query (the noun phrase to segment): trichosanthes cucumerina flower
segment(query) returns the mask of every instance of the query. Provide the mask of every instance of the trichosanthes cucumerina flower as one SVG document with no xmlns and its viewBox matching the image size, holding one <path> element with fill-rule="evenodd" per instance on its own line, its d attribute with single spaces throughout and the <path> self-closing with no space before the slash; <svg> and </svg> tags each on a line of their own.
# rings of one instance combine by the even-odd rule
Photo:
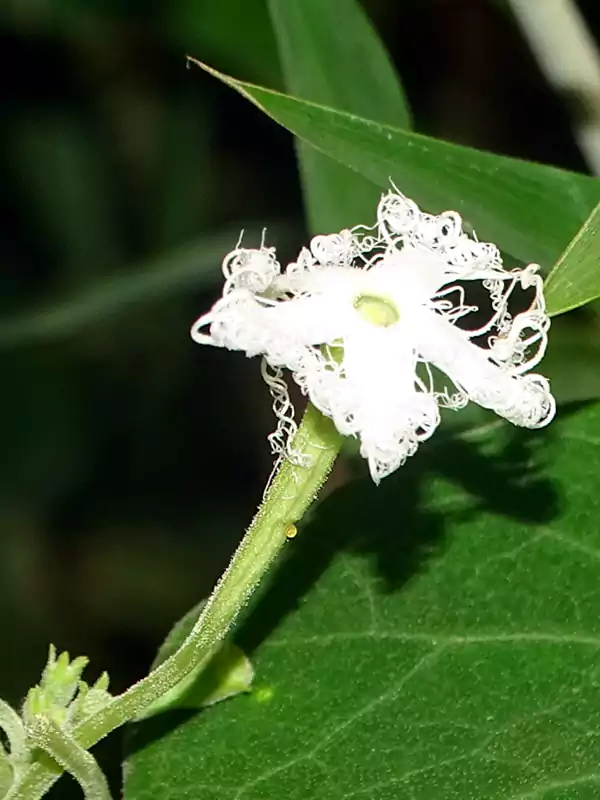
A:
<svg viewBox="0 0 600 800">
<path fill-rule="evenodd" d="M 435 216 L 421 212 L 415 204 L 395 190 L 383 195 L 377 210 L 377 223 L 371 228 L 359 228 L 314 237 L 294 262 L 282 269 L 272 248 L 246 249 L 239 246 L 223 260 L 225 283 L 220 300 L 191 327 L 195 341 L 263 357 L 263 373 L 273 395 L 278 427 L 271 439 L 275 452 L 286 452 L 296 427 L 282 372 L 285 367 L 319 411 L 331 418 L 342 434 L 357 436 L 375 483 L 398 468 L 438 427 L 441 407 L 457 409 L 473 401 L 517 425 L 535 429 L 548 424 L 555 414 L 555 404 L 546 378 L 531 372 L 545 353 L 549 323 L 536 264 L 513 270 L 505 269 L 496 246 L 470 238 L 463 230 L 460 215 L 451 211 Z"/>
</svg>

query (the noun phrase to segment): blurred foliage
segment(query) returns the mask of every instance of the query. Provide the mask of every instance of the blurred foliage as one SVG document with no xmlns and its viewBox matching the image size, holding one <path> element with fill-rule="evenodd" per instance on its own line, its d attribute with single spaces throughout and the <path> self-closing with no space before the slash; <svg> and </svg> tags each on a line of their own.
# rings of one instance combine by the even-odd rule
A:
<svg viewBox="0 0 600 800">
<path fill-rule="evenodd" d="M 270 406 L 255 366 L 243 358 L 195 349 L 188 337 L 189 324 L 217 293 L 220 256 L 234 246 L 243 227 L 248 241 L 257 241 L 264 226 L 284 258 L 296 252 L 303 238 L 301 200 L 292 138 L 232 92 L 198 70 L 186 71 L 185 54 L 193 55 L 230 74 L 280 90 L 283 84 L 265 0 L 173 0 L 169 3 L 114 0 L 6 0 L 0 7 L 3 116 L 1 169 L 3 230 L 0 239 L 0 359 L 3 373 L 0 508 L 0 637 L 11 658 L 0 671 L 0 694 L 15 702 L 38 677 L 50 639 L 61 648 L 88 654 L 96 670 L 109 669 L 117 691 L 146 671 L 157 645 L 175 619 L 206 594 L 251 515 L 271 466 L 264 437 L 271 427 Z M 497 152 L 584 171 L 561 101 L 550 93 L 501 4 L 479 0 L 461 2 L 376 0 L 364 4 L 384 38 L 403 79 L 417 131 Z M 591 22 L 597 7 L 585 4 Z"/>
<path fill-rule="evenodd" d="M 203 51 L 257 79 L 275 83 L 279 79 L 273 39 L 262 3 L 175 2 L 171 4 L 52 2 L 4 3 L 0 12 L 4 90 L 2 197 L 0 357 L 4 375 L 0 498 L 3 644 L 14 656 L 0 675 L 0 692 L 15 701 L 39 672 L 51 630 L 58 643 L 89 654 L 94 664 L 112 667 L 121 688 L 146 669 L 158 641 L 176 617 L 207 592 L 244 526 L 270 467 L 268 452 L 256 445 L 269 430 L 268 407 L 263 408 L 259 378 L 240 360 L 236 374 L 228 376 L 217 353 L 200 362 L 186 331 L 217 288 L 221 256 L 234 246 L 243 227 L 248 241 L 256 240 L 264 226 L 275 244 L 300 221 L 294 165 L 282 135 L 265 133 L 266 125 L 233 105 L 225 92 L 185 70 L 185 53 Z M 228 34 L 230 12 L 248 19 L 237 40 Z M 236 400 L 238 380 L 248 387 L 248 401 L 240 408 Z M 220 419 L 221 428 L 205 424 L 212 417 Z"/>
</svg>

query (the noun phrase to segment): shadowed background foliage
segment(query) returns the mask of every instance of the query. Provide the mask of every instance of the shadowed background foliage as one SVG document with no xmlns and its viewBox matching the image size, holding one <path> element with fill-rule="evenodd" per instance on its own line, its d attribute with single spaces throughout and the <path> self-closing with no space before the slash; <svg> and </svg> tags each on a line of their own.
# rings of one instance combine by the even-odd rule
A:
<svg viewBox="0 0 600 800">
<path fill-rule="evenodd" d="M 269 403 L 255 363 L 192 346 L 188 326 L 219 292 L 220 258 L 234 246 L 243 227 L 248 242 L 258 242 L 263 226 L 285 259 L 299 249 L 305 226 L 292 138 L 232 92 L 197 69 L 185 70 L 188 53 L 243 79 L 282 89 L 276 49 L 264 0 L 172 0 L 168 3 L 115 0 L 7 0 L 0 10 L 0 79 L 2 86 L 0 329 L 2 459 L 0 463 L 0 632 L 3 654 L 0 695 L 16 703 L 41 672 L 48 643 L 90 656 L 95 671 L 108 668 L 117 690 L 144 674 L 169 626 L 208 591 L 252 514 L 271 466 L 265 436 L 272 424 Z M 364 4 L 384 38 L 404 82 L 419 131 L 485 149 L 584 171 L 561 100 L 547 87 L 503 4 L 490 0 L 372 0 Z M 600 13 L 592 0 L 581 5 L 594 31 L 600 30 Z"/>
</svg>

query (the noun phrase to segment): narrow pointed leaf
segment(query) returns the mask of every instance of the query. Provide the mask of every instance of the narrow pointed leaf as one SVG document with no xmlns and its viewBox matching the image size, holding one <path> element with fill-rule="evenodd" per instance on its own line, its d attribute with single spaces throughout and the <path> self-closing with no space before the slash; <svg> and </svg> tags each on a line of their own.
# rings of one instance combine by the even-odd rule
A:
<svg viewBox="0 0 600 800">
<path fill-rule="evenodd" d="M 287 91 L 295 96 L 402 128 L 410 128 L 409 112 L 399 80 L 384 47 L 359 3 L 354 0 L 341 0 L 333 4 L 328 0 L 303 0 L 302 4 L 281 0 L 269 0 L 269 9 L 278 45 Z M 368 217 L 380 193 L 371 182 L 299 140 L 297 147 L 309 224 L 314 232 L 336 230 L 362 223 Z"/>
<path fill-rule="evenodd" d="M 428 210 L 435 213 L 451 208 L 460 212 L 474 227 L 480 239 L 495 242 L 501 249 L 526 262 L 538 262 L 548 271 L 600 199 L 600 180 L 547 166 L 499 156 L 420 135 L 241 82 L 195 62 L 240 93 L 301 139 L 369 179 L 381 190 L 388 188 L 390 177 L 402 191 Z"/>
<path fill-rule="evenodd" d="M 567 248 L 549 275 L 545 285 L 545 292 L 548 310 L 552 314 L 560 314 L 588 303 L 600 296 L 600 204 L 598 204 Z"/>
</svg>

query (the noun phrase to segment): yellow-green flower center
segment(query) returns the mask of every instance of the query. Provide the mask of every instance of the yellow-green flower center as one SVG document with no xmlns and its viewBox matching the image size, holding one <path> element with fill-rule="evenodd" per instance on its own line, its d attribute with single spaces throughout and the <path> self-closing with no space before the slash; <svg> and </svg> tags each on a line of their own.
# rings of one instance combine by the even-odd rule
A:
<svg viewBox="0 0 600 800">
<path fill-rule="evenodd" d="M 354 307 L 357 311 L 364 319 L 372 324 L 384 327 L 390 327 L 399 321 L 400 316 L 396 307 L 392 301 L 387 298 L 379 296 L 363 294 L 358 296 L 354 302 Z"/>
</svg>

